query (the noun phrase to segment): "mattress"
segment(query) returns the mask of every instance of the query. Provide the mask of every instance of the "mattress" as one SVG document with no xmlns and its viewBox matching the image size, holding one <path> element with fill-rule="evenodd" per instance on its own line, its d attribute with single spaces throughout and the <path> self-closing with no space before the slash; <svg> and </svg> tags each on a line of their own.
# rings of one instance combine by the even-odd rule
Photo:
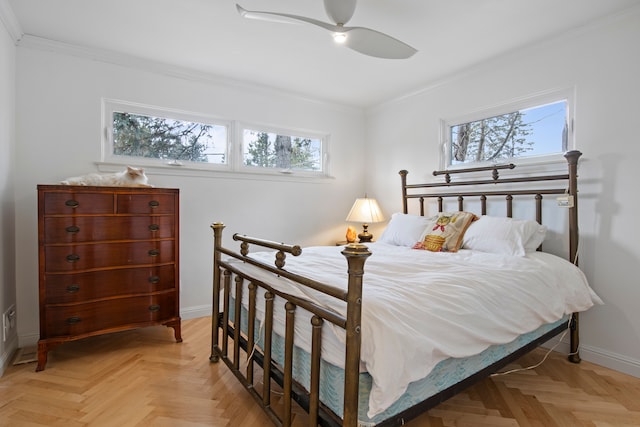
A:
<svg viewBox="0 0 640 427">
<path fill-rule="evenodd" d="M 372 418 L 368 417 L 370 396 L 373 380 L 369 372 L 361 372 L 359 376 L 359 395 L 358 416 L 359 426 L 373 426 L 392 417 L 479 372 L 524 346 L 563 324 L 568 324 L 569 315 L 555 322 L 543 325 L 534 331 L 520 336 L 511 342 L 503 345 L 493 345 L 476 355 L 465 358 L 450 358 L 440 361 L 427 376 L 409 384 L 403 395 L 387 408 Z M 321 359 L 319 400 L 342 419 L 344 406 L 343 396 L 344 378 L 344 369 Z M 293 378 L 308 391 L 310 387 L 311 365 L 309 353 L 298 346 L 294 346 L 293 355 Z M 275 333 L 272 338 L 272 359 L 282 367 L 284 364 L 284 337 Z M 262 349 L 264 336 L 259 323 L 256 321 L 256 347 Z M 247 329 L 247 311 L 243 307 L 241 318 L 241 329 L 246 335 Z M 235 312 L 232 297 L 229 318 L 233 318 Z"/>
<path fill-rule="evenodd" d="M 558 257 L 538 252 L 530 253 L 523 257 L 506 256 L 463 250 L 456 253 L 436 253 L 376 243 L 368 245 L 373 255 L 366 261 L 363 288 L 361 357 L 363 368 L 371 378 L 367 418 L 375 420 L 405 394 L 411 384 L 426 377 L 442 362 L 448 359 L 462 359 L 481 354 L 492 346 L 507 344 L 548 324 L 553 324 L 573 312 L 586 310 L 599 300 L 578 268 Z M 300 274 L 342 289 L 347 289 L 346 263 L 339 247 L 305 247 L 302 257 L 287 257 L 287 270 Z M 238 260 L 232 260 L 234 266 L 263 281 L 270 283 L 282 291 L 311 301 L 341 314 L 345 314 L 345 303 L 280 277 L 274 280 L 271 274 Z M 323 328 L 323 360 L 341 369 L 344 359 L 344 330 L 331 326 Z M 296 344 L 304 353 L 311 349 L 304 309 L 296 313 Z M 273 263 L 273 253 L 260 252 L 250 256 L 267 263 Z M 283 315 L 276 310 L 275 333 L 283 335 Z"/>
</svg>

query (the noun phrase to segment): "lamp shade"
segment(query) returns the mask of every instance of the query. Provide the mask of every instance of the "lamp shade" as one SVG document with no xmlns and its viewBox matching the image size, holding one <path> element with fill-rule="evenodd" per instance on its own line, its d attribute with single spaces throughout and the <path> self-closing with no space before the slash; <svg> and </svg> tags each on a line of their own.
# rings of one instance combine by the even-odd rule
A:
<svg viewBox="0 0 640 427">
<path fill-rule="evenodd" d="M 351 222 L 370 223 L 375 223 L 384 221 L 384 217 L 378 203 L 375 199 L 365 197 L 356 199 L 345 221 Z"/>
</svg>

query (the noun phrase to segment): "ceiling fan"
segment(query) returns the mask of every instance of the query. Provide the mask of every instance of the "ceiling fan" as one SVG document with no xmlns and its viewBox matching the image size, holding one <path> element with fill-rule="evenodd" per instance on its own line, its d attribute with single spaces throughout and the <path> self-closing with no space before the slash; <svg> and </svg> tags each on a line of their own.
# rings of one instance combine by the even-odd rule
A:
<svg viewBox="0 0 640 427">
<path fill-rule="evenodd" d="M 417 50 L 405 43 L 386 34 L 364 27 L 348 27 L 344 25 L 350 20 L 354 13 L 356 5 L 356 0 L 323 0 L 326 13 L 335 24 L 325 22 L 311 18 L 296 15 L 264 11 L 249 11 L 236 4 L 236 8 L 241 16 L 245 18 L 285 23 L 307 23 L 321 27 L 333 33 L 334 40 L 362 54 L 385 59 L 406 59 L 415 54 Z"/>
</svg>

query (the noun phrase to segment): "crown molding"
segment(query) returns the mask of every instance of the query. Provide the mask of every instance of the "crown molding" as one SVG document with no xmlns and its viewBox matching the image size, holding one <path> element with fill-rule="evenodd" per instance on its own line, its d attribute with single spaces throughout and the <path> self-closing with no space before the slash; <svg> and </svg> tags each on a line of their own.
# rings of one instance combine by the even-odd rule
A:
<svg viewBox="0 0 640 427">
<path fill-rule="evenodd" d="M 24 34 L 22 30 L 21 26 L 16 17 L 8 1 L 9 0 L 0 0 L 0 20 L 4 26 L 10 36 L 13 40 L 16 45 L 20 41 Z"/>
</svg>

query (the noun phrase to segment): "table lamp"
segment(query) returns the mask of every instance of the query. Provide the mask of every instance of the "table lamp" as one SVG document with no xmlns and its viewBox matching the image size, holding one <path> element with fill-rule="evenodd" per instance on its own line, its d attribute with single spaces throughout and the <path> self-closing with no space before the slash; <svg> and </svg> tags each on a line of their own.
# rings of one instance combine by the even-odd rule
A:
<svg viewBox="0 0 640 427">
<path fill-rule="evenodd" d="M 356 199 L 346 219 L 349 222 L 358 222 L 363 224 L 363 233 L 358 234 L 359 242 L 372 242 L 373 235 L 368 232 L 368 225 L 371 223 L 375 223 L 384 221 L 384 217 L 378 203 L 375 199 L 369 198 L 365 195 L 365 197 Z"/>
</svg>

